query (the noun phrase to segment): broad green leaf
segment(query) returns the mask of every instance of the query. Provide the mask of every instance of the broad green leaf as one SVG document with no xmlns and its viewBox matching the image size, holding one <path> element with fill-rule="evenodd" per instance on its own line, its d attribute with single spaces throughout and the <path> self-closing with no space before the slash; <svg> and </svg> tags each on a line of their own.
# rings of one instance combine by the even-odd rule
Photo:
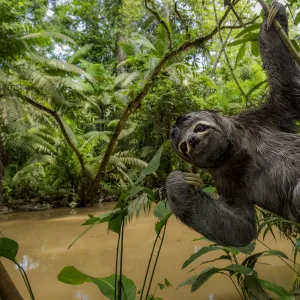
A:
<svg viewBox="0 0 300 300">
<path fill-rule="evenodd" d="M 167 215 L 171 212 L 170 208 L 167 202 L 163 201 L 162 201 L 155 207 L 154 211 L 154 215 L 157 219 L 161 220 Z"/>
<path fill-rule="evenodd" d="M 87 282 L 92 282 L 91 278 L 87 275 L 84 273 L 83 273 L 74 267 L 72 266 L 68 266 L 64 268 L 63 269 L 58 275 L 58 280 L 67 284 L 75 285 L 79 285 L 84 283 Z"/>
<path fill-rule="evenodd" d="M 256 273 L 253 269 L 246 267 L 242 265 L 237 264 L 233 264 L 231 265 L 230 265 L 222 269 L 222 270 L 226 270 L 231 272 L 236 273 L 247 275 L 253 275 L 251 274 Z"/>
<path fill-rule="evenodd" d="M 0 258 L 1 256 L 9 259 L 15 261 L 15 260 L 18 250 L 19 247 L 17 242 L 9 238 L 8 238 L 2 237 L 4 238 L 0 238 Z"/>
<path fill-rule="evenodd" d="M 246 42 L 253 41 L 257 41 L 257 33 L 250 33 L 246 34 L 242 39 L 239 39 L 227 44 L 227 46 L 234 46 L 242 44 Z"/>
<path fill-rule="evenodd" d="M 296 26 L 300 23 L 300 13 L 299 11 L 295 18 L 295 21 L 294 22 Z"/>
<path fill-rule="evenodd" d="M 198 267 L 205 264 L 214 262 L 220 260 L 227 260 L 231 261 L 232 257 L 229 255 L 223 255 L 219 257 L 211 260 L 202 262 L 200 265 L 195 268 L 194 268 L 189 271 L 189 273 L 193 271 Z"/>
<path fill-rule="evenodd" d="M 256 277 L 252 275 L 245 276 L 243 282 L 245 289 L 246 289 L 249 296 L 249 300 L 258 300 L 256 299 L 263 300 L 270 300 L 270 298 L 269 297 L 261 286 Z"/>
<path fill-rule="evenodd" d="M 108 277 L 102 278 L 93 278 L 93 282 L 98 285 L 98 287 L 102 293 L 103 295 L 112 300 L 114 300 L 114 294 L 115 288 L 114 290 L 115 282 L 115 275 L 113 274 Z M 125 276 L 124 274 L 122 277 L 122 284 L 124 288 L 124 291 L 122 288 L 122 299 L 133 300 L 135 299 L 136 295 L 136 287 L 133 281 Z M 117 276 L 117 282 L 120 280 L 120 276 Z M 117 288 L 118 287 L 118 283 L 117 284 Z M 125 296 L 124 294 L 125 291 Z"/>
<path fill-rule="evenodd" d="M 136 42 L 134 43 L 136 43 L 141 45 L 145 47 L 153 50 L 156 51 L 156 50 L 154 46 L 145 36 L 140 35 L 137 37 L 132 39 Z"/>
<path fill-rule="evenodd" d="M 155 223 L 155 230 L 157 235 L 158 235 L 163 227 L 167 222 L 170 217 L 171 217 L 172 213 L 173 212 L 170 212 L 158 222 Z"/>
<path fill-rule="evenodd" d="M 169 206 L 167 202 L 162 201 L 155 207 L 154 212 L 154 214 L 157 219 L 159 219 L 159 222 L 156 222 L 155 227 L 156 234 L 159 234 L 163 226 L 165 225 L 172 214 L 172 213 Z"/>
<path fill-rule="evenodd" d="M 211 196 L 216 193 L 216 187 L 212 186 L 210 186 L 208 187 L 204 188 L 201 190 Z"/>
<path fill-rule="evenodd" d="M 192 285 L 191 291 L 193 292 L 200 288 L 203 284 L 215 274 L 219 273 L 220 271 L 220 269 L 216 268 L 212 267 L 214 268 L 209 268 L 200 273 L 200 274 L 196 279 L 194 283 Z"/>
<path fill-rule="evenodd" d="M 242 247 L 236 247 L 234 248 L 241 252 L 248 255 L 252 253 L 254 250 L 256 246 L 256 242 L 252 241 L 254 242 L 252 242 L 246 246 Z"/>
<path fill-rule="evenodd" d="M 109 220 L 108 224 L 108 228 L 109 230 L 114 232 L 118 234 L 120 234 L 121 227 L 123 218 L 123 215 L 121 214 L 117 214 L 119 215 L 115 215 Z"/>
<path fill-rule="evenodd" d="M 166 143 L 164 143 L 159 149 L 154 156 L 145 169 L 143 170 L 142 171 L 137 181 L 138 182 L 142 180 L 145 176 L 150 174 L 156 172 L 160 164 L 160 161 L 163 150 Z"/>
<path fill-rule="evenodd" d="M 280 296 L 289 296 L 289 293 L 282 287 L 268 281 L 260 279 L 258 279 L 259 282 L 262 286 L 263 287 L 271 291 Z"/>
<path fill-rule="evenodd" d="M 258 24 L 252 24 L 248 26 L 237 34 L 235 37 L 235 39 L 236 39 L 244 35 L 249 32 L 256 30 L 260 28 L 261 24 L 257 23 Z"/>
<path fill-rule="evenodd" d="M 88 275 L 80 271 L 74 267 L 68 266 L 61 271 L 58 276 L 58 280 L 65 283 L 75 285 L 79 285 L 87 282 L 91 282 L 97 285 L 102 294 L 108 298 L 114 300 L 115 284 L 115 277 L 117 277 L 118 283 L 121 276 L 117 276 L 113 275 L 103 278 L 96 278 Z M 122 294 L 126 299 L 130 300 L 134 300 L 136 295 L 136 286 L 132 280 L 123 275 L 122 278 L 122 283 L 124 291 L 122 289 Z"/>
<path fill-rule="evenodd" d="M 215 251 L 218 250 L 223 250 L 222 246 L 217 246 L 213 245 L 211 246 L 207 246 L 202 248 L 195 253 L 191 255 L 189 259 L 185 261 L 182 267 L 183 270 L 185 268 L 193 262 L 198 258 L 203 255 L 209 252 Z"/>
<path fill-rule="evenodd" d="M 260 51 L 259 50 L 258 42 L 256 41 L 251 41 L 251 52 L 254 56 L 258 57 L 256 56 L 259 56 Z"/>
<path fill-rule="evenodd" d="M 240 60 L 242 60 L 245 54 L 246 50 L 246 43 L 243 43 L 239 49 L 239 50 L 237 54 L 235 64 L 235 69 L 237 65 Z"/>
</svg>

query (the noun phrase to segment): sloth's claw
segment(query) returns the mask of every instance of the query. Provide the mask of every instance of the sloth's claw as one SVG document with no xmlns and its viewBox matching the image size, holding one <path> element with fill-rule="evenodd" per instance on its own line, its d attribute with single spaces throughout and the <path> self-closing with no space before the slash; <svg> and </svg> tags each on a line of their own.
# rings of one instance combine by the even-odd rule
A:
<svg viewBox="0 0 300 300">
<path fill-rule="evenodd" d="M 279 10 L 280 9 L 275 6 L 272 6 L 270 9 L 267 19 L 266 26 L 267 24 L 267 29 L 268 31 L 271 27 L 275 18 L 276 18 L 277 14 Z"/>
<path fill-rule="evenodd" d="M 203 183 L 198 174 L 190 173 L 183 173 L 185 182 L 188 184 L 201 188 L 203 188 Z"/>
</svg>

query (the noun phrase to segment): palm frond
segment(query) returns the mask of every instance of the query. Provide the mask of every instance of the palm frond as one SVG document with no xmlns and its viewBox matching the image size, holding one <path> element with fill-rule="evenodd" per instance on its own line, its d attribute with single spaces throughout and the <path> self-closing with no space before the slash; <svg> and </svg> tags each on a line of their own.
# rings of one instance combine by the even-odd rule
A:
<svg viewBox="0 0 300 300">
<path fill-rule="evenodd" d="M 40 39 L 51 38 L 57 40 L 55 39 L 66 41 L 70 43 L 75 45 L 76 43 L 73 39 L 68 36 L 65 35 L 57 32 L 48 32 L 44 31 L 46 32 L 40 32 L 28 34 L 22 37 L 22 39 L 26 40 L 27 39 Z"/>
</svg>

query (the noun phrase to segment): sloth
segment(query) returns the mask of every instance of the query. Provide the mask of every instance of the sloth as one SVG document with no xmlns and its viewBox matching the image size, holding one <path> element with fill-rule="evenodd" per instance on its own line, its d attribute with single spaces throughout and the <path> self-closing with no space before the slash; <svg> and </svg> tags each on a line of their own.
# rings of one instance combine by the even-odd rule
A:
<svg viewBox="0 0 300 300">
<path fill-rule="evenodd" d="M 249 109 L 235 116 L 224 116 L 219 112 L 208 110 L 193 112 L 178 118 L 171 131 L 170 137 L 172 148 L 184 160 L 197 167 L 205 169 L 212 175 L 219 197 L 214 198 L 201 190 L 201 182 L 198 175 L 176 171 L 171 172 L 167 178 L 166 185 L 169 205 L 175 216 L 192 229 L 220 245 L 238 247 L 245 246 L 256 237 L 255 205 L 287 219 L 300 222 L 300 137 L 297 133 L 296 121 L 300 119 L 300 70 L 284 45 L 275 29 L 269 25 L 274 21 L 265 17 L 260 30 L 258 41 L 264 69 L 267 73 L 270 90 L 267 101 L 257 108 Z M 271 7 L 272 12 L 283 28 L 288 34 L 288 20 L 285 8 L 281 3 L 274 2 Z"/>
</svg>

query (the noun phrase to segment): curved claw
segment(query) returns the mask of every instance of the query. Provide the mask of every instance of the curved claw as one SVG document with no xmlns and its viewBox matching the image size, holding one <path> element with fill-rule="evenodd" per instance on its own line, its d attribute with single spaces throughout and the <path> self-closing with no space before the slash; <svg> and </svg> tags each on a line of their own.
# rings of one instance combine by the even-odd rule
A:
<svg viewBox="0 0 300 300">
<path fill-rule="evenodd" d="M 201 179 L 198 174 L 190 173 L 183 173 L 184 178 L 185 182 L 191 185 L 201 188 L 203 188 L 203 183 Z"/>
<path fill-rule="evenodd" d="M 266 26 L 267 24 L 267 29 L 268 31 L 271 27 L 275 18 L 276 18 L 277 14 L 279 10 L 279 8 L 275 6 L 272 6 L 270 9 L 267 19 Z"/>
</svg>

